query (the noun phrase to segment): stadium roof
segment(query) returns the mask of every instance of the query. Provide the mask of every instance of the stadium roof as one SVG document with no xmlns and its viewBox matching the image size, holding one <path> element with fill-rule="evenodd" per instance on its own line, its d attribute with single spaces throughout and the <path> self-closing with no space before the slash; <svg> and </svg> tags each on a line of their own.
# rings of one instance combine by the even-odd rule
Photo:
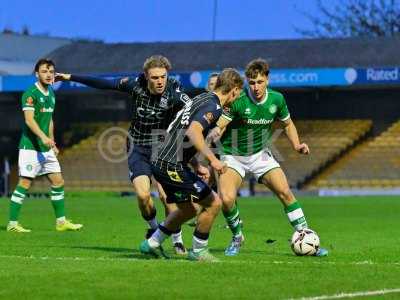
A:
<svg viewBox="0 0 400 300">
<path fill-rule="evenodd" d="M 263 41 L 232 41 L 210 42 L 173 42 L 118 44 L 88 43 L 76 43 L 62 46 L 49 55 L 55 59 L 59 70 L 78 73 L 107 73 L 140 71 L 144 60 L 154 54 L 161 54 L 166 56 L 172 61 L 174 71 L 213 70 L 228 67 L 242 68 L 252 59 L 259 57 L 268 59 L 272 68 L 316 68 L 339 67 L 366 67 L 373 66 L 380 67 L 400 65 L 400 56 L 398 55 L 400 47 L 400 37 L 394 38 L 368 38 L 334 39 L 275 40 Z"/>
<path fill-rule="evenodd" d="M 72 41 L 68 39 L 43 36 L 34 36 L 18 34 L 8 34 L 0 33 L 0 73 L 5 74 L 31 74 L 33 66 L 37 59 L 48 54 L 61 46 L 71 43 Z"/>
</svg>

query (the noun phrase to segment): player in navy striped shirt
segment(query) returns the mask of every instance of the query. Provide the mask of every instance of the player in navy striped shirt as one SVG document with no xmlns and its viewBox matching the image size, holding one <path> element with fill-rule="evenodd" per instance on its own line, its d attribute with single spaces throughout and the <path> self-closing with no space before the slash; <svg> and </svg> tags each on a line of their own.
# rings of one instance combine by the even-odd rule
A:
<svg viewBox="0 0 400 300">
<path fill-rule="evenodd" d="M 212 261 L 216 260 L 208 251 L 208 238 L 214 220 L 221 208 L 221 202 L 218 196 L 202 179 L 199 175 L 194 173 L 188 166 L 190 161 L 195 170 L 199 170 L 197 161 L 193 161 L 194 156 L 197 152 L 205 157 L 216 171 L 221 174 L 226 170 L 226 166 L 216 158 L 204 139 L 210 129 L 215 126 L 224 106 L 229 106 L 239 95 L 243 85 L 243 81 L 239 73 L 233 69 L 225 69 L 218 77 L 214 92 L 203 93 L 187 103 L 183 109 L 178 113 L 175 119 L 170 125 L 164 142 L 160 144 L 157 154 L 152 159 L 154 176 L 161 185 L 166 193 L 168 203 L 176 203 L 178 209 L 170 214 L 151 237 L 140 244 L 140 252 L 159 258 L 167 257 L 161 247 L 162 242 L 178 229 L 183 223 L 196 216 L 196 205 L 200 205 L 202 209 L 198 217 L 195 231 L 193 237 L 193 248 L 189 253 L 189 259 Z"/>
<path fill-rule="evenodd" d="M 147 233 L 148 237 L 157 229 L 156 210 L 150 194 L 151 181 L 152 173 L 150 159 L 153 147 L 162 139 L 165 131 L 176 114 L 190 98 L 182 91 L 179 81 L 167 76 L 171 66 L 167 58 L 159 55 L 149 57 L 144 63 L 143 72 L 136 78 L 125 78 L 118 80 L 111 80 L 94 77 L 58 73 L 55 80 L 68 80 L 82 83 L 95 88 L 121 91 L 130 95 L 133 101 L 133 113 L 129 133 L 128 154 L 129 176 L 138 198 L 138 202 L 142 217 L 146 220 L 150 227 Z M 173 237 L 174 248 L 177 254 L 186 254 L 182 239 L 181 232 L 178 228 Z M 158 184 L 160 197 L 166 208 L 167 213 L 175 209 L 174 205 L 167 205 L 165 201 L 165 193 Z"/>
</svg>

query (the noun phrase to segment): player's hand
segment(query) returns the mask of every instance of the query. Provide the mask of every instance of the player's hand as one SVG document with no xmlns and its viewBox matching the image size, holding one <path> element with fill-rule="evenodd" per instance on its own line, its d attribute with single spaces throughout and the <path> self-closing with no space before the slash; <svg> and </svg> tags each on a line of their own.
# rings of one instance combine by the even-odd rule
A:
<svg viewBox="0 0 400 300">
<path fill-rule="evenodd" d="M 54 80 L 55 82 L 60 81 L 69 81 L 71 77 L 71 74 L 60 73 L 56 73 L 55 76 Z"/>
<path fill-rule="evenodd" d="M 295 146 L 295 150 L 301 154 L 307 155 L 311 153 L 310 152 L 308 145 L 306 143 L 303 143 L 299 144 L 296 148 Z"/>
<path fill-rule="evenodd" d="M 207 136 L 206 141 L 210 143 L 211 142 L 216 142 L 220 139 L 221 135 L 221 128 L 217 126 L 214 128 L 213 128 Z"/>
<path fill-rule="evenodd" d="M 217 159 L 214 161 L 210 162 L 211 167 L 215 170 L 216 170 L 219 175 L 220 175 L 226 172 L 227 168 L 227 165 L 219 160 Z"/>
<path fill-rule="evenodd" d="M 58 156 L 59 152 L 59 150 L 55 144 L 52 148 L 52 149 L 54 152 L 55 156 Z"/>
<path fill-rule="evenodd" d="M 55 147 L 55 142 L 51 139 L 47 137 L 42 137 L 41 140 L 43 144 L 51 148 Z"/>
<path fill-rule="evenodd" d="M 210 172 L 208 168 L 203 166 L 200 163 L 196 169 L 196 172 L 199 177 L 201 177 L 204 181 L 208 182 L 208 181 L 210 177 Z"/>
</svg>

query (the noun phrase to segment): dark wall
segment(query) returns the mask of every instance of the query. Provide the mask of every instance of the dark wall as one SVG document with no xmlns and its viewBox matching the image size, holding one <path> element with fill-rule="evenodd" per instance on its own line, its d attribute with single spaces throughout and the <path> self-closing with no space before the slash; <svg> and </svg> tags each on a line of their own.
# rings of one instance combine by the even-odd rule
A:
<svg viewBox="0 0 400 300">
<path fill-rule="evenodd" d="M 355 90 L 329 90 L 280 90 L 285 96 L 293 118 L 302 119 L 350 119 L 354 118 L 365 119 L 372 119 L 376 122 L 392 122 L 400 118 L 400 89 L 372 90 L 373 89 Z"/>
</svg>

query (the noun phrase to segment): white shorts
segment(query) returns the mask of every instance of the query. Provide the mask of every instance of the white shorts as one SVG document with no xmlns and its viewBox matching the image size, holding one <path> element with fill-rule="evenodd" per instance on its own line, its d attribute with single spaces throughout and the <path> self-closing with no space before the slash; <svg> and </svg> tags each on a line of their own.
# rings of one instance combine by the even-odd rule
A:
<svg viewBox="0 0 400 300">
<path fill-rule="evenodd" d="M 239 173 L 243 179 L 247 173 L 252 173 L 256 178 L 258 182 L 262 177 L 262 176 L 271 170 L 276 168 L 280 168 L 280 164 L 275 160 L 273 156 L 269 150 L 265 149 L 255 154 L 248 156 L 222 155 L 221 160 L 226 163 L 228 167 L 233 169 Z"/>
<path fill-rule="evenodd" d="M 20 149 L 19 152 L 18 167 L 19 165 L 19 176 L 31 178 L 34 178 L 41 175 L 52 173 L 61 173 L 61 168 L 57 158 L 53 150 L 46 152 L 40 152 L 33 150 L 24 149 Z"/>
</svg>

